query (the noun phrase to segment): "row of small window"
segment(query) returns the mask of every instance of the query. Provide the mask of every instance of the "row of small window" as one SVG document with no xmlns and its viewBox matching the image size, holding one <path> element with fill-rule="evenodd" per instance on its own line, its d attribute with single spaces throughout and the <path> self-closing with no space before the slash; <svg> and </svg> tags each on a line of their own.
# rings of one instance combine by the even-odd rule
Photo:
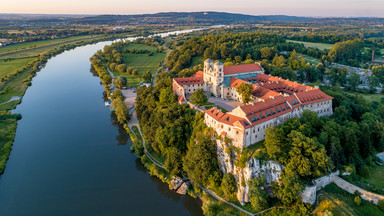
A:
<svg viewBox="0 0 384 216">
<path fill-rule="evenodd" d="M 281 111 L 276 107 L 276 109 L 275 107 L 276 112 L 272 109 L 266 111 L 266 116 L 268 117 L 273 115 L 277 113 L 280 113 L 282 111 L 286 111 L 284 110 L 289 109 L 289 107 L 286 103 L 285 105 L 285 109 L 283 106 L 280 106 Z M 250 119 L 251 122 L 255 122 L 264 118 L 266 117 L 262 114 L 259 114 L 260 117 L 259 117 L 255 115 L 251 116 Z"/>
<path fill-rule="evenodd" d="M 326 108 L 328 109 L 323 109 L 319 111 L 317 111 L 317 114 L 326 113 L 324 112 L 329 112 L 330 110 L 330 108 Z"/>
</svg>

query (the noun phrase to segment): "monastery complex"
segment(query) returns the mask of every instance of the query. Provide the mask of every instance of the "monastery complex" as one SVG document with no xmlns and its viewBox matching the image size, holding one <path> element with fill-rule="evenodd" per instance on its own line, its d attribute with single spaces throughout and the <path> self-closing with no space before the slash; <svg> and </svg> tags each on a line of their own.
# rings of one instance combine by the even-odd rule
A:
<svg viewBox="0 0 384 216">
<path fill-rule="evenodd" d="M 191 77 L 185 78 L 177 78 L 173 79 L 173 91 L 178 97 L 180 103 L 184 103 L 190 97 L 192 93 L 198 89 L 202 89 L 206 92 L 224 100 L 232 100 L 241 101 L 241 97 L 235 89 L 243 83 L 247 83 L 252 85 L 253 89 L 250 103 L 240 106 L 226 113 L 214 107 L 205 111 L 204 120 L 207 126 L 211 127 L 216 131 L 219 136 L 232 138 L 233 145 L 242 149 L 265 139 L 265 129 L 271 126 L 276 126 L 284 122 L 289 118 L 296 117 L 301 117 L 303 110 L 310 110 L 315 112 L 320 116 L 328 116 L 333 114 L 332 107 L 332 97 L 326 94 L 316 87 L 312 87 L 269 75 L 265 74 L 263 69 L 259 63 L 230 66 L 225 66 L 219 61 L 214 62 L 208 58 L 204 63 L 204 71 L 200 71 Z"/>
</svg>

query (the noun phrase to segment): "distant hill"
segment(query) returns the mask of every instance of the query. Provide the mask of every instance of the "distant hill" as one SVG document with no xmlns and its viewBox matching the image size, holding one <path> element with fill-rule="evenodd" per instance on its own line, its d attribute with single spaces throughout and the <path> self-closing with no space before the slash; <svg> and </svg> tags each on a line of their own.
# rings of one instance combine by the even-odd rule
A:
<svg viewBox="0 0 384 216">
<path fill-rule="evenodd" d="M 312 18 L 280 15 L 267 15 L 259 16 L 239 14 L 230 13 L 222 12 L 209 12 L 169 12 L 152 14 L 130 15 L 103 15 L 91 17 L 76 18 L 68 20 L 70 23 L 93 24 L 139 24 L 174 23 L 184 24 L 193 23 L 200 23 L 219 24 L 242 23 L 256 22 L 275 21 L 302 21 L 307 20 Z"/>
</svg>

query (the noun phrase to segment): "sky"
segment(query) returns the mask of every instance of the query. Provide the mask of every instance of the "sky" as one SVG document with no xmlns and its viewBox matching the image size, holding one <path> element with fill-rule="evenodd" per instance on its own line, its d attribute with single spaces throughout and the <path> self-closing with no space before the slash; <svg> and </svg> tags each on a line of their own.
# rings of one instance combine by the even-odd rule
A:
<svg viewBox="0 0 384 216">
<path fill-rule="evenodd" d="M 17 13 L 40 14 L 135 14 L 165 12 L 213 11 L 237 13 L 256 15 L 281 15 L 304 16 L 323 16 L 327 17 L 331 16 L 344 17 L 384 17 L 384 0 L 2 0 L 0 6 L 0 13 Z"/>
</svg>

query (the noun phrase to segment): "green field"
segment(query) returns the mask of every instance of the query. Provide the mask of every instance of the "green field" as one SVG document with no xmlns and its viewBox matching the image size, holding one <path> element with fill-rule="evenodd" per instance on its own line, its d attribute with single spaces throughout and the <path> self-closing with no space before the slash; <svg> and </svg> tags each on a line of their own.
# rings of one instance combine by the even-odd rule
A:
<svg viewBox="0 0 384 216">
<path fill-rule="evenodd" d="M 333 183 L 324 188 L 317 193 L 320 194 L 318 202 L 319 202 L 318 208 L 316 210 L 312 215 L 331 215 L 324 212 L 331 212 L 334 216 L 351 215 L 363 215 L 376 216 L 380 216 L 384 215 L 384 212 L 380 210 L 377 206 L 369 202 L 362 199 L 360 206 L 356 205 L 353 200 L 355 196 L 341 189 Z"/>
<path fill-rule="evenodd" d="M 307 55 L 301 54 L 304 59 L 308 62 L 315 66 L 320 63 L 321 63 L 320 59 L 314 58 Z"/>
<path fill-rule="evenodd" d="M 204 64 L 204 57 L 202 56 L 195 56 L 197 57 L 193 57 L 192 59 L 190 68 L 192 68 L 197 65 L 202 64 Z"/>
<path fill-rule="evenodd" d="M 90 41 L 96 39 L 101 39 L 105 36 L 98 36 L 89 35 L 85 36 L 79 36 L 60 39 L 40 41 L 31 42 L 8 46 L 0 48 L 0 79 L 8 75 L 13 74 L 19 69 L 36 60 L 38 55 L 43 54 L 60 47 L 64 45 L 72 45 L 79 42 L 84 41 Z M 13 96 L 22 96 L 27 88 L 29 83 L 22 82 L 30 76 L 30 72 L 25 71 L 17 75 L 11 77 L 4 82 L 0 82 L 0 91 L 5 91 L 0 94 L 0 103 L 6 102 Z M 13 109 L 20 102 L 14 101 L 6 104 L 0 105 L 0 111 L 6 109 Z"/>
<path fill-rule="evenodd" d="M 373 168 L 370 171 L 371 174 L 370 177 L 366 178 L 363 179 L 370 184 L 379 188 L 384 189 L 384 166 L 377 166 Z"/>
<path fill-rule="evenodd" d="M 130 44 L 125 50 L 133 50 L 131 49 L 140 50 L 148 50 L 153 52 L 153 55 L 151 56 L 147 54 L 139 54 L 127 53 L 122 55 L 122 63 L 127 65 L 125 66 L 130 67 L 138 70 L 138 76 L 129 75 L 125 73 L 120 73 L 116 71 L 112 71 L 115 76 L 123 76 L 127 77 L 128 85 L 137 86 L 141 80 L 142 75 L 149 70 L 153 75 L 159 67 L 159 63 L 164 60 L 166 56 L 166 52 L 159 53 L 155 51 L 158 50 L 154 47 L 141 44 Z"/>
<path fill-rule="evenodd" d="M 12 60 L 4 62 L 3 60 L 0 60 L 0 79 L 5 76 L 19 69 L 20 69 L 29 63 L 30 63 L 36 60 L 36 58 L 32 57 L 30 58 L 25 58 Z"/>
<path fill-rule="evenodd" d="M 300 43 L 304 44 L 304 46 L 308 48 L 309 47 L 313 48 L 326 49 L 331 49 L 333 45 L 334 44 L 320 43 L 304 42 L 300 41 L 290 40 L 286 40 L 287 42 Z"/>
<path fill-rule="evenodd" d="M 99 39 L 105 36 L 98 36 L 88 35 L 86 36 L 79 36 L 71 37 L 60 39 L 49 40 L 29 42 L 27 43 L 22 43 L 14 45 L 3 47 L 0 48 L 0 59 L 13 58 L 23 58 L 27 57 L 36 56 L 39 54 L 52 50 L 61 46 L 65 44 L 70 44 L 86 40 Z"/>
<path fill-rule="evenodd" d="M 0 139 L 0 174 L 3 173 L 6 163 L 7 160 L 12 147 L 12 145 L 14 138 L 16 132 L 17 122 L 15 118 L 6 118 L 8 119 L 4 119 L 0 120 L 0 133 L 3 137 L 4 138 Z"/>
</svg>

